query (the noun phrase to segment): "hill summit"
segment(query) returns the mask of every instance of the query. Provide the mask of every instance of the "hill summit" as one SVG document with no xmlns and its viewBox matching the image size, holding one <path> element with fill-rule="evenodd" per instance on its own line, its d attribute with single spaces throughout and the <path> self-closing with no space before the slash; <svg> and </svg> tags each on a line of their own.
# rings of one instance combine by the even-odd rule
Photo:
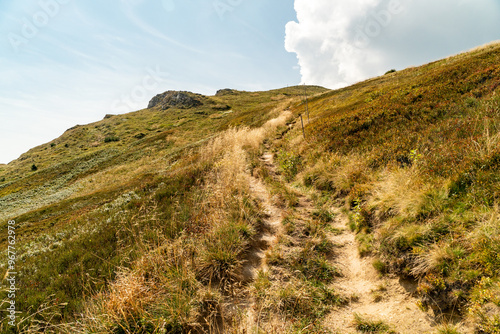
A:
<svg viewBox="0 0 500 334">
<path fill-rule="evenodd" d="M 206 97 L 200 94 L 196 94 L 191 92 L 183 91 L 173 91 L 169 90 L 152 98 L 148 104 L 148 108 L 153 108 L 158 107 L 163 110 L 170 109 L 168 108 L 174 107 L 183 109 L 187 109 L 197 107 L 203 104 L 202 100 L 206 98 Z"/>
</svg>

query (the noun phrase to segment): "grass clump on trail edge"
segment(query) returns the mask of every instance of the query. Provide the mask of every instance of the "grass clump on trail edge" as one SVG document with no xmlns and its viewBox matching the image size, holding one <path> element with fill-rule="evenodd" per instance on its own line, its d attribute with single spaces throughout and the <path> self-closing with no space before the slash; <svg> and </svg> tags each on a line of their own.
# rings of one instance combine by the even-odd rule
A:
<svg viewBox="0 0 500 334">
<path fill-rule="evenodd" d="M 353 86 L 315 96 L 308 101 L 311 120 L 305 128 L 307 140 L 301 140 L 301 130 L 297 129 L 287 134 L 280 143 L 281 156 L 301 156 L 297 177 L 305 187 L 313 187 L 333 203 L 342 205 L 350 218 L 350 227 L 356 232 L 361 255 L 375 255 L 377 270 L 382 273 L 394 273 L 417 280 L 419 284 L 417 291 L 423 304 L 438 314 L 450 312 L 472 320 L 479 332 L 500 332 L 498 317 L 500 306 L 496 299 L 496 284 L 482 284 L 487 280 L 498 281 L 500 270 L 499 245 L 500 225 L 498 205 L 500 201 L 500 44 L 494 43 L 476 50 L 419 67 L 407 69 L 359 83 Z M 291 109 L 298 114 L 305 106 L 299 102 Z M 478 294 L 491 297 L 478 298 Z"/>
<path fill-rule="evenodd" d="M 358 332 L 365 333 L 395 333 L 397 332 L 391 330 L 389 325 L 388 325 L 381 321 L 375 321 L 364 318 L 358 314 L 354 314 L 354 321 L 355 327 Z"/>
</svg>

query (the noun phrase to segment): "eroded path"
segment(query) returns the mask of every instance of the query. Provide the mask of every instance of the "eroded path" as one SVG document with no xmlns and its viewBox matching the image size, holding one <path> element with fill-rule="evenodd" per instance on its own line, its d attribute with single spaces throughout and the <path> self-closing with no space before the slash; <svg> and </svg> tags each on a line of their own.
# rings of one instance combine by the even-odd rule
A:
<svg viewBox="0 0 500 334">
<path fill-rule="evenodd" d="M 249 175 L 249 180 L 250 190 L 256 199 L 259 200 L 264 212 L 264 221 L 256 241 L 250 252 L 248 264 L 244 267 L 244 279 L 250 281 L 256 278 L 257 271 L 261 270 L 266 271 L 267 265 L 265 259 L 265 252 L 271 248 L 277 241 L 277 237 L 281 232 L 282 210 L 272 203 L 270 194 L 265 184 L 258 178 Z M 260 159 L 268 169 L 273 169 L 273 155 L 269 153 L 265 153 Z"/>
<path fill-rule="evenodd" d="M 335 291 L 349 299 L 348 305 L 338 306 L 333 306 L 331 311 L 322 319 L 323 327 L 334 333 L 360 333 L 356 330 L 355 315 L 370 321 L 381 321 L 389 326 L 393 332 L 405 334 L 426 333 L 437 333 L 439 324 L 435 323 L 432 313 L 422 311 L 417 305 L 418 300 L 414 296 L 416 285 L 410 282 L 403 281 L 395 277 L 381 276 L 374 268 L 372 264 L 373 259 L 369 257 L 361 258 L 358 251 L 358 245 L 353 232 L 347 228 L 347 219 L 338 209 L 332 208 L 335 218 L 327 235 L 330 240 L 335 246 L 334 253 L 330 261 L 333 265 L 341 270 L 342 276 L 335 279 L 331 285 Z M 278 245 L 280 239 L 288 237 L 281 223 L 284 217 L 291 212 L 275 203 L 266 184 L 261 179 L 249 175 L 250 189 L 255 198 L 259 200 L 265 213 L 264 225 L 249 255 L 249 260 L 244 270 L 245 279 L 252 282 L 260 271 L 266 272 L 270 269 L 265 260 L 274 247 L 287 248 L 282 244 Z M 314 203 L 305 195 L 298 190 L 298 200 L 293 210 L 293 216 L 299 221 L 304 223 L 313 221 Z M 257 319 L 254 300 L 250 300 L 248 306 L 248 320 L 246 333 L 255 332 Z M 267 152 L 259 158 L 270 175 L 277 179 L 272 153 Z M 281 330 L 272 330 L 277 334 Z M 464 334 L 469 331 L 462 329 Z"/>
<path fill-rule="evenodd" d="M 243 278 L 247 283 L 255 280 L 259 271 L 267 272 L 268 268 L 266 262 L 267 254 L 277 242 L 279 236 L 282 232 L 282 227 L 281 223 L 283 214 L 282 210 L 273 204 L 270 193 L 263 181 L 252 175 L 248 175 L 250 190 L 254 197 L 259 201 L 264 213 L 263 225 L 259 227 L 260 230 L 252 247 L 249 253 L 247 261 L 243 269 Z M 255 301 L 252 296 L 246 306 L 247 319 L 243 333 L 253 333 L 258 326 L 257 321 Z M 265 167 L 274 172 L 273 155 L 270 153 L 265 153 L 259 158 Z"/>
<path fill-rule="evenodd" d="M 339 213 L 332 227 L 342 232 L 336 235 L 331 235 L 331 239 L 338 247 L 334 262 L 342 270 L 343 276 L 337 279 L 333 284 L 336 290 L 351 297 L 351 301 L 347 306 L 338 308 L 328 315 L 325 320 L 325 327 L 344 333 L 357 333 L 354 324 L 354 317 L 356 313 L 363 318 L 372 321 L 381 321 L 389 326 L 398 333 L 436 333 L 436 325 L 433 320 L 431 314 L 423 312 L 417 305 L 417 299 L 412 296 L 416 288 L 413 283 L 385 276 L 381 277 L 372 264 L 373 258 L 360 258 L 354 233 L 347 229 L 347 221 Z"/>
</svg>

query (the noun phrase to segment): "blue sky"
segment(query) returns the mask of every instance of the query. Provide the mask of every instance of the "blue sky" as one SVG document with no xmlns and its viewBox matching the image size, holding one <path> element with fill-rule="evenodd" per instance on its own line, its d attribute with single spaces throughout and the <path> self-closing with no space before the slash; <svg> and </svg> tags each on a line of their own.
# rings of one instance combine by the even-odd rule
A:
<svg viewBox="0 0 500 334">
<path fill-rule="evenodd" d="M 54 139 L 71 126 L 100 120 L 106 113 L 121 113 L 144 108 L 151 97 L 166 90 L 186 90 L 213 95 L 219 88 L 232 88 L 246 90 L 263 90 L 301 83 L 296 54 L 288 53 L 284 48 L 285 26 L 288 21 L 296 19 L 292 0 L 141 0 L 87 1 L 80 0 L 0 1 L 0 69 L 2 76 L 0 83 L 0 163 L 7 163 L 32 147 Z"/>
<path fill-rule="evenodd" d="M 7 163 L 29 149 L 54 139 L 72 126 L 101 120 L 108 113 L 115 114 L 142 109 L 153 96 L 167 90 L 186 90 L 211 95 L 218 89 L 265 90 L 303 83 L 339 88 L 384 73 L 388 70 L 416 66 L 464 51 L 500 38 L 500 0 L 102 0 L 32 0 L 12 1 L 0 0 L 0 163 Z"/>
</svg>

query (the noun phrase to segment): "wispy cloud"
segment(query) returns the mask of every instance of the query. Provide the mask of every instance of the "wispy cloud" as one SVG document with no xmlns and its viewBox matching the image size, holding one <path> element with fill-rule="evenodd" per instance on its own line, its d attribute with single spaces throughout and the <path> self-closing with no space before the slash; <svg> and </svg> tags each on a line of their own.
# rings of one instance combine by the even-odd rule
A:
<svg viewBox="0 0 500 334">
<path fill-rule="evenodd" d="M 136 25 L 140 29 L 145 33 L 163 40 L 177 47 L 179 47 L 188 51 L 196 53 L 202 55 L 206 53 L 203 51 L 180 42 L 174 39 L 169 37 L 163 33 L 147 23 L 142 20 L 139 16 L 134 13 L 133 7 L 129 2 L 125 2 L 123 6 L 124 11 L 128 19 Z"/>
</svg>

